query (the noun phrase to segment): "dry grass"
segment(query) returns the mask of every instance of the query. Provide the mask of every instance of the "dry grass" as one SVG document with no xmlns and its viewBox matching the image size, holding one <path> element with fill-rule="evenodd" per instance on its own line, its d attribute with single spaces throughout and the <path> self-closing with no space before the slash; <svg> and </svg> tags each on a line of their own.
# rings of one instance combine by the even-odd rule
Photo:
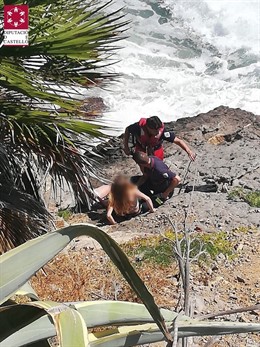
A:
<svg viewBox="0 0 260 347">
<path fill-rule="evenodd" d="M 102 251 L 94 251 L 88 250 L 77 252 L 70 251 L 68 254 L 63 254 L 59 255 L 44 268 L 44 271 L 39 271 L 32 280 L 32 285 L 42 300 L 52 300 L 61 302 L 90 300 L 97 299 L 124 300 L 136 302 L 140 301 L 121 275 Z M 176 283 L 171 276 L 177 273 L 175 263 L 166 267 L 146 262 L 142 262 L 142 267 L 137 266 L 138 273 L 155 297 L 156 301 L 160 306 L 167 307 L 174 307 L 176 303 L 178 294 Z"/>
<path fill-rule="evenodd" d="M 70 251 L 60 254 L 32 279 L 32 285 L 42 300 L 53 300 L 58 302 L 92 300 L 123 300 L 135 302 L 141 302 L 123 279 L 104 252 L 92 249 L 77 251 Z M 197 264 L 192 265 L 193 281 L 196 286 L 212 289 L 212 297 L 205 292 L 206 306 L 203 310 L 204 313 L 219 311 L 218 301 L 214 301 L 215 295 L 220 302 L 230 302 L 229 295 L 230 288 L 234 289 L 238 298 L 234 307 L 242 307 L 252 305 L 257 297 L 257 288 L 254 284 L 258 282 L 257 270 L 259 261 L 258 254 L 251 253 L 251 263 L 246 262 L 236 266 L 233 274 L 229 268 L 219 265 L 221 267 L 216 274 L 208 275 L 207 269 Z M 154 296 L 157 304 L 161 307 L 174 309 L 179 295 L 178 284 L 175 277 L 178 272 L 175 262 L 165 265 L 165 263 L 160 265 L 153 257 L 144 258 L 138 263 L 135 258 L 140 255 L 140 246 L 144 246 L 144 239 L 138 239 L 122 246 L 138 273 Z M 255 344 L 249 346 L 258 346 L 260 342 L 260 335 L 254 334 L 246 337 L 224 336 L 214 346 L 218 347 L 239 346 L 247 346 L 242 341 L 249 339 Z M 236 273 L 247 280 L 247 276 L 251 277 L 250 286 L 236 281 Z M 193 347 L 204 346 L 208 338 L 196 338 Z M 253 318 L 248 314 L 242 314 L 236 319 L 242 321 L 249 321 Z M 254 322 L 259 321 L 259 317 L 254 316 Z M 165 344 L 156 344 L 152 346 L 161 346 Z M 165 254 L 165 248 L 161 249 Z M 199 291 L 198 295 L 202 295 Z"/>
</svg>

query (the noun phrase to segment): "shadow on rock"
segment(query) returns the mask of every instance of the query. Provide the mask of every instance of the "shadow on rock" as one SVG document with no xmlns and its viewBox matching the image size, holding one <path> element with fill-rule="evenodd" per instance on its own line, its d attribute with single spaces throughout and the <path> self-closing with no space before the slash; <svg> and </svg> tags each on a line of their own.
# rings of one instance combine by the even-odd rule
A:
<svg viewBox="0 0 260 347">
<path fill-rule="evenodd" d="M 204 193 L 208 193 L 217 192 L 218 188 L 219 187 L 215 184 L 207 184 L 203 185 L 199 185 L 192 187 L 194 186 L 188 185 L 186 186 L 184 192 L 187 193 L 188 193 L 194 190 L 195 191 L 203 192 Z"/>
</svg>

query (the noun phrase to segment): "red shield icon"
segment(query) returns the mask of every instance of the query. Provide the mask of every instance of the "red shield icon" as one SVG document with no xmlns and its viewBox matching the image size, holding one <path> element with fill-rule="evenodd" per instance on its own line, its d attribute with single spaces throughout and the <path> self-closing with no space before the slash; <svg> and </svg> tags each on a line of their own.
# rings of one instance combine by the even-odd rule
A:
<svg viewBox="0 0 260 347">
<path fill-rule="evenodd" d="M 4 8 L 4 29 L 7 30 L 28 30 L 29 28 L 29 18 L 28 20 L 29 9 L 28 5 L 5 5 Z"/>
</svg>

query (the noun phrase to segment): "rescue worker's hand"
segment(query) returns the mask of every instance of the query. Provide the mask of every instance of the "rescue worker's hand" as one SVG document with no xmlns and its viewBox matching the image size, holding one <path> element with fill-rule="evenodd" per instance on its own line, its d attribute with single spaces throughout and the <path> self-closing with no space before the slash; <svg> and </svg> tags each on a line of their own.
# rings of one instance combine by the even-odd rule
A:
<svg viewBox="0 0 260 347">
<path fill-rule="evenodd" d="M 196 153 L 194 153 L 191 151 L 189 151 L 188 154 L 189 158 L 193 161 L 194 161 L 196 157 Z"/>
</svg>

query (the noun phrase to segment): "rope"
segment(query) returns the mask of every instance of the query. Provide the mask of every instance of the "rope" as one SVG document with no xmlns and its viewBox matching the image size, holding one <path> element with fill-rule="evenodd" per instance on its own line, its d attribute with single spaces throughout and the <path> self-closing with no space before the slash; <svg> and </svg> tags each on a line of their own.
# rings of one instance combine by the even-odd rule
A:
<svg viewBox="0 0 260 347">
<path fill-rule="evenodd" d="M 183 182 L 185 182 L 187 176 L 190 168 L 191 162 L 192 164 L 192 159 L 190 159 L 190 160 L 187 167 L 183 180 Z M 178 194 L 179 195 L 183 187 L 188 183 L 188 181 L 185 185 L 185 183 L 183 183 L 179 189 Z"/>
</svg>

